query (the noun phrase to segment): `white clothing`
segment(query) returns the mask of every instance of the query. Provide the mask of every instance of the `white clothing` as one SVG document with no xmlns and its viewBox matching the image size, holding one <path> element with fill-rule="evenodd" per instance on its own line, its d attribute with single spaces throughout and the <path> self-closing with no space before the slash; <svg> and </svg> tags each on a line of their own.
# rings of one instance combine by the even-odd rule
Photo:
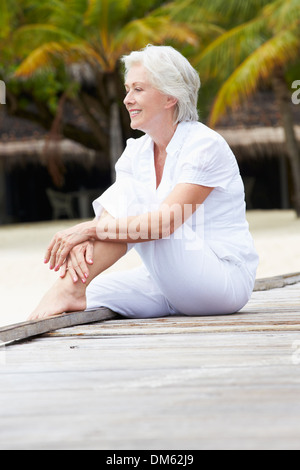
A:
<svg viewBox="0 0 300 470">
<path fill-rule="evenodd" d="M 196 315 L 232 313 L 241 309 L 248 301 L 253 290 L 258 262 L 258 257 L 253 244 L 245 214 L 244 188 L 236 159 L 228 145 L 220 135 L 199 122 L 181 122 L 167 148 L 167 155 L 162 180 L 157 190 L 154 160 L 154 143 L 148 135 L 128 141 L 126 149 L 116 165 L 116 182 L 99 198 L 93 203 L 96 216 L 100 216 L 103 208 L 116 218 L 142 214 L 158 208 L 178 183 L 190 183 L 215 188 L 195 214 L 169 238 L 129 245 L 129 250 L 134 246 L 145 264 L 142 268 L 124 273 L 114 273 L 107 276 L 98 276 L 90 285 L 87 291 L 88 308 L 105 306 L 128 317 L 146 317 L 176 314 Z"/>
</svg>

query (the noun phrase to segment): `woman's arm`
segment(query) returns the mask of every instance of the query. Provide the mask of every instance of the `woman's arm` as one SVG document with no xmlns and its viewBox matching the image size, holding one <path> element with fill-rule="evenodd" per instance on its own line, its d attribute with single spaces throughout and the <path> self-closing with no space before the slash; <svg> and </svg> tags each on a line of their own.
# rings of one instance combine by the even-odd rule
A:
<svg viewBox="0 0 300 470">
<path fill-rule="evenodd" d="M 213 189 L 211 188 L 190 184 L 178 184 L 161 205 L 157 211 L 146 213 L 140 215 L 119 219 L 115 219 L 108 214 L 99 221 L 96 228 L 96 237 L 101 240 L 118 241 L 123 241 L 129 243 L 138 243 L 160 239 L 169 237 L 176 230 L 189 218 L 206 199 Z"/>
<path fill-rule="evenodd" d="M 169 236 L 189 218 L 205 200 L 213 190 L 213 188 L 190 184 L 178 184 L 165 200 L 157 211 L 147 213 L 135 216 L 118 219 L 115 219 L 107 213 L 98 220 L 96 219 L 90 222 L 85 222 L 65 231 L 57 233 L 49 245 L 45 258 L 45 263 L 50 262 L 50 268 L 58 271 L 68 256 L 73 247 L 87 241 L 99 240 L 112 242 L 139 243 L 165 238 Z"/>
</svg>

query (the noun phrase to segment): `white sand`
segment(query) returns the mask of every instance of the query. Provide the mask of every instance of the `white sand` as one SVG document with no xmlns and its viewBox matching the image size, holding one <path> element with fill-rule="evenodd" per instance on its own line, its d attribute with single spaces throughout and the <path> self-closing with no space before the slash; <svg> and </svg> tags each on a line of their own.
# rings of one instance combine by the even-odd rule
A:
<svg viewBox="0 0 300 470">
<path fill-rule="evenodd" d="M 1 300 L 0 319 L 0 327 L 25 320 L 36 305 L 45 291 L 53 284 L 57 275 L 50 271 L 43 263 L 44 253 L 48 243 L 57 231 L 74 225 L 75 221 L 54 222 L 7 226 L 0 228 L 0 259 L 1 263 L 0 280 L 0 296 Z M 260 264 L 258 272 L 258 278 L 296 272 L 300 272 L 300 222 L 292 211 L 255 211 L 248 213 L 248 219 L 253 237 L 260 256 Z M 112 269 L 127 269 L 140 264 L 140 259 L 135 252 L 131 251 L 126 257 L 118 262 Z"/>
</svg>

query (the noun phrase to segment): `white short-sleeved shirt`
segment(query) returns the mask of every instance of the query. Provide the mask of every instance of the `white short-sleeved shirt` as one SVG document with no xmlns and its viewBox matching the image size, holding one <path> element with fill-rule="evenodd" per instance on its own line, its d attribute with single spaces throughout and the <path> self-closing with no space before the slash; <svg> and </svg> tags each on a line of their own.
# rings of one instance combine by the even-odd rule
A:
<svg viewBox="0 0 300 470">
<path fill-rule="evenodd" d="M 147 135 L 137 139 L 129 139 L 125 151 L 116 164 L 116 182 L 99 198 L 93 203 L 96 216 L 100 215 L 104 207 L 115 218 L 135 215 L 157 209 L 178 183 L 190 183 L 215 188 L 204 202 L 203 207 L 203 219 L 201 216 L 201 229 L 207 246 L 221 259 L 225 259 L 244 266 L 252 277 L 256 274 L 258 259 L 246 219 L 244 186 L 240 174 L 238 165 L 235 157 L 225 140 L 216 132 L 199 122 L 182 122 L 178 126 L 172 139 L 167 148 L 167 156 L 160 186 L 156 190 L 156 178 L 154 160 L 154 144 L 151 138 Z"/>
</svg>

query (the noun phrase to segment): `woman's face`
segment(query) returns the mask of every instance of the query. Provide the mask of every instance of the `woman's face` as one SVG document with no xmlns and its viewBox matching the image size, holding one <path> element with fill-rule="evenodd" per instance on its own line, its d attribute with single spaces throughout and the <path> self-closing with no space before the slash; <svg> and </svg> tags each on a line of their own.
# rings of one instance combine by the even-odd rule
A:
<svg viewBox="0 0 300 470">
<path fill-rule="evenodd" d="M 171 104 L 171 99 L 153 87 L 148 78 L 148 73 L 143 65 L 138 64 L 131 67 L 127 75 L 125 86 L 127 94 L 124 100 L 124 103 L 130 115 L 132 129 L 138 129 L 151 135 L 156 129 L 161 131 L 161 126 L 166 123 L 167 112 L 168 114 L 175 103 Z"/>
</svg>

